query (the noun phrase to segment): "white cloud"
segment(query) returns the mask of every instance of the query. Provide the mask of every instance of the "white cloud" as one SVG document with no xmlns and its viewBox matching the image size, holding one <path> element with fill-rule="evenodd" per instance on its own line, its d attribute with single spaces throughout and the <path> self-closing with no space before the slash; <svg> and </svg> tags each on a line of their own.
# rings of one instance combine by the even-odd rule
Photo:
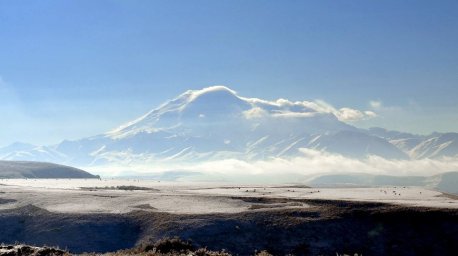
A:
<svg viewBox="0 0 458 256">
<path fill-rule="evenodd" d="M 346 107 L 341 108 L 337 109 L 330 104 L 321 100 L 314 101 L 317 105 L 316 110 L 320 112 L 334 114 L 340 121 L 347 122 L 353 122 L 357 121 L 364 120 L 376 117 L 376 113 L 371 111 L 362 111 Z"/>
<path fill-rule="evenodd" d="M 348 122 L 361 120 L 366 118 L 366 113 L 358 110 L 347 108 L 341 108 L 337 114 L 339 119 L 339 120 L 346 121 Z"/>
<path fill-rule="evenodd" d="M 364 159 L 355 159 L 332 153 L 310 149 L 303 148 L 301 151 L 303 155 L 291 158 L 272 158 L 268 160 L 248 161 L 232 158 L 194 163 L 163 162 L 159 163 L 157 160 L 144 158 L 140 161 L 130 158 L 130 161 L 123 165 L 83 168 L 99 174 L 108 176 L 132 174 L 125 170 L 131 170 L 137 173 L 152 174 L 166 171 L 181 170 L 203 173 L 203 174 L 221 178 L 228 177 L 242 181 L 245 176 L 254 175 L 259 175 L 259 179 L 269 176 L 297 177 L 331 173 L 336 174 L 354 172 L 382 175 L 392 175 L 396 176 L 413 175 L 429 176 L 445 172 L 454 171 L 458 171 L 458 157 L 452 158 L 407 160 L 397 160 L 387 159 L 376 156 L 370 156 Z M 134 162 L 143 162 L 145 165 L 130 165 Z"/>
<path fill-rule="evenodd" d="M 221 85 L 214 85 L 216 86 L 212 86 L 204 88 L 200 90 L 189 90 L 182 95 L 189 95 L 188 99 L 190 100 L 188 101 L 192 101 L 197 98 L 201 95 L 211 92 L 220 91 L 228 91 L 233 94 L 236 95 L 236 92 L 233 90 L 225 86 Z"/>
<path fill-rule="evenodd" d="M 373 100 L 369 102 L 370 107 L 375 110 L 378 110 L 382 108 L 382 102 L 378 100 Z"/>
<path fill-rule="evenodd" d="M 300 112 L 284 111 L 274 111 L 272 114 L 273 117 L 281 117 L 302 118 L 306 118 L 315 116 L 319 113 L 304 112 Z"/>
<path fill-rule="evenodd" d="M 247 119 L 254 119 L 261 118 L 267 116 L 268 116 L 268 112 L 265 110 L 259 107 L 253 107 L 253 108 L 243 112 L 244 117 Z"/>
<path fill-rule="evenodd" d="M 377 115 L 375 112 L 371 111 L 364 111 L 365 115 L 370 118 L 374 118 L 378 116 Z"/>
<path fill-rule="evenodd" d="M 275 101 L 268 101 L 255 98 L 240 98 L 250 102 L 253 106 L 253 108 L 244 112 L 244 116 L 248 119 L 265 117 L 269 116 L 276 117 L 282 117 L 303 118 L 312 117 L 321 114 L 331 114 L 337 117 L 340 121 L 347 122 L 354 122 L 373 118 L 377 116 L 375 112 L 366 110 L 367 111 L 362 111 L 346 107 L 338 109 L 323 100 L 307 101 L 298 101 L 294 102 L 284 99 L 279 99 Z"/>
</svg>

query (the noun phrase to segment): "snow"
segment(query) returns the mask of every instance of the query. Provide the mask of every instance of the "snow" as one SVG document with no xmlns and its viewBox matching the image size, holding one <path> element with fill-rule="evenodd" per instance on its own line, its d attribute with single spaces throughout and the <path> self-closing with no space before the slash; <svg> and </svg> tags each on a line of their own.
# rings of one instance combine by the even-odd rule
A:
<svg viewBox="0 0 458 256">
<path fill-rule="evenodd" d="M 53 212 L 92 213 L 124 213 L 139 209 L 146 204 L 146 210 L 174 213 L 195 214 L 224 213 L 234 213 L 248 211 L 252 204 L 235 197 L 255 197 L 278 198 L 340 200 L 389 203 L 399 205 L 458 209 L 458 200 L 446 196 L 439 192 L 417 187 L 386 187 L 364 188 L 307 188 L 298 186 L 258 185 L 246 185 L 240 186 L 236 184 L 199 182 L 161 182 L 150 180 L 120 179 L 105 179 L 101 180 L 87 179 L 36 179 L 2 179 L 0 183 L 0 198 L 17 200 L 13 202 L 0 204 L 0 210 L 11 209 L 31 204 Z M 134 186 L 146 188 L 151 188 L 151 190 L 136 190 L 130 191 L 114 189 L 100 189 L 115 186 Z M 300 206 L 288 204 L 275 205 L 275 208 L 308 207 L 306 203 Z"/>
<path fill-rule="evenodd" d="M 454 133 L 420 136 L 375 128 L 367 130 L 358 129 L 344 121 L 358 116 L 364 119 L 367 111 L 343 107 L 338 109 L 323 101 L 292 101 L 284 99 L 268 100 L 240 96 L 236 92 L 225 86 L 214 86 L 196 90 L 190 90 L 167 102 L 132 121 L 104 134 L 44 147 L 22 144 L 13 145 L 0 149 L 0 159 L 43 161 L 75 166 L 89 171 L 120 166 L 124 169 L 124 175 L 130 175 L 144 165 L 151 166 L 161 162 L 166 166 L 177 164 L 178 169 L 196 162 L 202 164 L 223 159 L 247 161 L 247 165 L 259 161 L 266 161 L 279 158 L 288 162 L 300 157 L 308 161 L 301 151 L 302 148 L 313 149 L 337 155 L 345 156 L 348 163 L 356 163 L 344 170 L 391 174 L 395 174 L 399 168 L 408 171 L 409 175 L 426 173 L 432 175 L 442 172 L 456 171 L 458 160 L 458 134 Z M 351 161 L 355 159 L 365 161 L 373 156 L 380 157 L 380 161 L 368 164 L 365 169 L 357 168 L 366 163 Z M 313 169 L 317 171 L 340 171 L 338 166 L 332 170 Z M 307 165 L 299 165 L 292 169 L 307 169 Z M 320 166 L 327 166 L 327 159 L 322 158 Z M 167 171 L 172 169 L 162 167 L 160 171 Z M 429 161 L 420 162 L 414 160 L 425 159 Z M 438 162 L 429 162 L 434 157 Z M 102 175 L 111 175 L 107 173 L 95 173 Z M 450 157 L 443 161 L 442 156 Z M 406 160 L 401 163 L 398 159 Z"/>
<path fill-rule="evenodd" d="M 388 203 L 402 205 L 427 207 L 448 208 L 458 209 L 458 200 L 450 198 L 437 191 L 416 187 L 387 187 L 365 188 L 278 188 L 266 187 L 266 189 L 258 190 L 257 197 L 260 192 L 261 197 L 274 197 L 298 199 L 316 199 L 335 200 L 354 201 L 371 202 Z M 194 190 L 193 193 L 233 196 L 247 196 L 246 189 L 253 190 L 254 188 L 245 188 L 241 190 L 235 189 L 225 189 L 219 188 L 199 190 Z"/>
<path fill-rule="evenodd" d="M 114 180 L 74 179 L 70 180 L 64 179 L 42 179 L 38 180 L 22 179 L 5 179 L 0 181 L 1 198 L 18 200 L 14 202 L 0 205 L 0 209 L 13 209 L 31 204 L 44 209 L 55 212 L 102 213 L 124 213 L 139 209 L 140 205 L 149 205 L 152 209 L 172 213 L 191 213 L 195 214 L 216 213 L 234 213 L 246 210 L 250 205 L 240 200 L 231 200 L 227 198 L 215 197 L 210 197 L 202 195 L 192 195 L 180 192 L 184 188 L 190 189 L 188 185 L 183 184 L 152 181 L 124 180 Z M 153 190 L 136 190 L 130 191 L 114 189 L 103 189 L 107 187 L 115 187 L 118 186 L 133 186 L 159 189 L 159 191 Z M 87 189 L 96 187 L 100 189 Z"/>
</svg>

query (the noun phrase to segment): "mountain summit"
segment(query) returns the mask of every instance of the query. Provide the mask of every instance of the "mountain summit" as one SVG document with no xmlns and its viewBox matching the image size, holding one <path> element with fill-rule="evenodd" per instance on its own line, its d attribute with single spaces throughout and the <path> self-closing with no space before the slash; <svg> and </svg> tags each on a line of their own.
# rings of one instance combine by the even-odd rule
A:
<svg viewBox="0 0 458 256">
<path fill-rule="evenodd" d="M 36 147 L 32 145 L 20 146 L 16 145 L 0 149 L 0 159 L 49 161 L 80 166 L 85 166 L 124 163 L 128 165 L 138 163 L 201 162 L 211 160 L 238 159 L 246 161 L 296 157 L 302 156 L 305 149 L 331 153 L 358 159 L 376 156 L 387 159 L 402 159 L 457 156 L 458 133 L 434 134 L 430 136 L 421 136 L 375 128 L 367 130 L 355 128 L 348 121 L 376 116 L 373 112 L 345 108 L 337 109 L 321 101 L 291 101 L 283 99 L 272 101 L 239 96 L 236 92 L 224 86 L 213 86 L 199 90 L 190 90 L 167 102 L 138 118 L 104 134 L 73 141 L 64 141 L 56 145 Z"/>
<path fill-rule="evenodd" d="M 214 86 L 199 90 L 190 90 L 184 93 L 172 100 L 151 111 L 145 115 L 114 130 L 105 134 L 112 138 L 119 138 L 124 137 L 141 132 L 152 132 L 160 130 L 170 130 L 182 125 L 189 126 L 201 124 L 211 124 L 220 120 L 236 116 L 252 107 L 250 103 L 238 97 L 235 92 L 224 86 Z"/>
</svg>

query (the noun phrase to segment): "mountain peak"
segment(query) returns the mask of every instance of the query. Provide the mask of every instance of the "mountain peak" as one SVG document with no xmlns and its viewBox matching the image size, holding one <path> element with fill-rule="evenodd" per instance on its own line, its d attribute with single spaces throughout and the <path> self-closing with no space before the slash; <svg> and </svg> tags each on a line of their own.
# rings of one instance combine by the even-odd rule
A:
<svg viewBox="0 0 458 256">
<path fill-rule="evenodd" d="M 189 91 L 185 93 L 187 98 L 184 104 L 180 106 L 180 118 L 183 120 L 190 119 L 194 119 L 199 116 L 204 116 L 208 118 L 228 118 L 231 116 L 240 114 L 244 111 L 252 108 L 251 104 L 245 100 L 237 96 L 236 92 L 224 86 L 212 86 L 199 90 Z"/>
<path fill-rule="evenodd" d="M 243 99 L 237 96 L 235 91 L 223 85 L 216 85 L 197 90 L 189 90 L 174 99 L 167 102 L 143 116 L 116 129 L 107 133 L 106 136 L 119 138 L 121 137 L 134 134 L 140 131 L 145 131 L 149 132 L 166 129 L 173 127 L 177 127 L 187 122 L 204 121 L 203 116 L 206 122 L 213 118 L 219 119 L 231 116 L 235 113 L 240 113 L 251 108 L 251 104 L 247 102 Z"/>
<path fill-rule="evenodd" d="M 191 101 L 202 96 L 209 95 L 228 95 L 238 97 L 236 91 L 233 90 L 223 85 L 216 85 L 197 90 L 189 90 L 183 95 L 187 95 Z"/>
<path fill-rule="evenodd" d="M 189 90 L 182 94 L 174 100 L 179 102 L 183 102 L 187 104 L 198 101 L 216 101 L 214 102 L 223 101 L 240 101 L 241 99 L 237 96 L 237 92 L 225 86 L 221 85 L 212 86 L 197 90 Z"/>
<path fill-rule="evenodd" d="M 373 155 L 388 159 L 393 159 L 452 157 L 458 156 L 458 134 L 438 134 L 434 136 L 419 136 L 377 128 L 366 130 L 357 128 L 344 121 L 355 120 L 354 116 L 366 119 L 365 112 L 347 108 L 338 109 L 322 101 L 291 101 L 286 99 L 270 100 L 240 96 L 233 90 L 225 86 L 219 85 L 195 90 L 188 90 L 138 118 L 104 134 L 75 141 L 65 141 L 56 146 L 46 147 L 39 147 L 17 144 L 7 148 L 0 148 L 0 159 L 29 160 L 42 159 L 80 165 L 91 165 L 113 163 L 124 163 L 191 162 L 226 159 L 234 159 L 246 161 L 279 158 L 308 156 L 306 150 L 327 152 L 348 158 L 363 159 Z"/>
</svg>

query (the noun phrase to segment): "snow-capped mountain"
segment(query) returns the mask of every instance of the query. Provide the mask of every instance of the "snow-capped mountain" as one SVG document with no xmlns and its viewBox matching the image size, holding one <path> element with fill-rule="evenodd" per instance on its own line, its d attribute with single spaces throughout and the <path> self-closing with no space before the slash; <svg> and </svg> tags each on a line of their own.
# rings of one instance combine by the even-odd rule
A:
<svg viewBox="0 0 458 256">
<path fill-rule="evenodd" d="M 42 161 L 44 160 L 52 162 L 62 162 L 66 156 L 55 150 L 53 146 L 37 146 L 30 144 L 17 142 L 10 145 L 6 147 L 0 148 L 0 159 L 3 160 L 31 161 Z"/>
<path fill-rule="evenodd" d="M 453 157 L 458 155 L 458 133 L 449 133 L 439 134 L 435 133 L 428 137 L 424 140 L 419 143 L 408 152 L 411 157 L 416 158 L 426 158 L 449 157 Z"/>
<path fill-rule="evenodd" d="M 260 160 L 301 156 L 301 148 L 305 148 L 334 153 L 353 158 L 363 158 L 373 155 L 388 159 L 429 158 L 447 156 L 456 156 L 458 152 L 458 134 L 454 133 L 421 136 L 375 128 L 367 130 L 356 128 L 346 122 L 356 117 L 361 118 L 370 117 L 376 114 L 369 111 L 360 111 L 347 108 L 336 109 L 321 101 L 309 101 L 293 102 L 283 99 L 272 101 L 243 97 L 225 86 L 214 86 L 200 90 L 189 90 L 137 119 L 104 134 L 73 141 L 64 141 L 56 145 L 48 146 L 37 146 L 26 144 L 16 144 L 0 149 L 0 159 L 11 160 L 31 160 L 48 161 L 79 166 L 100 165 L 111 163 L 129 164 L 133 163 L 176 162 L 194 162 L 225 159 Z"/>
<path fill-rule="evenodd" d="M 348 157 L 359 158 L 362 156 L 371 155 L 375 155 L 389 159 L 406 159 L 408 158 L 407 154 L 388 141 L 380 137 L 375 136 L 355 131 L 339 131 L 339 132 L 330 134 L 320 135 L 315 139 L 311 141 L 310 145 L 315 148 L 341 154 Z"/>
</svg>

